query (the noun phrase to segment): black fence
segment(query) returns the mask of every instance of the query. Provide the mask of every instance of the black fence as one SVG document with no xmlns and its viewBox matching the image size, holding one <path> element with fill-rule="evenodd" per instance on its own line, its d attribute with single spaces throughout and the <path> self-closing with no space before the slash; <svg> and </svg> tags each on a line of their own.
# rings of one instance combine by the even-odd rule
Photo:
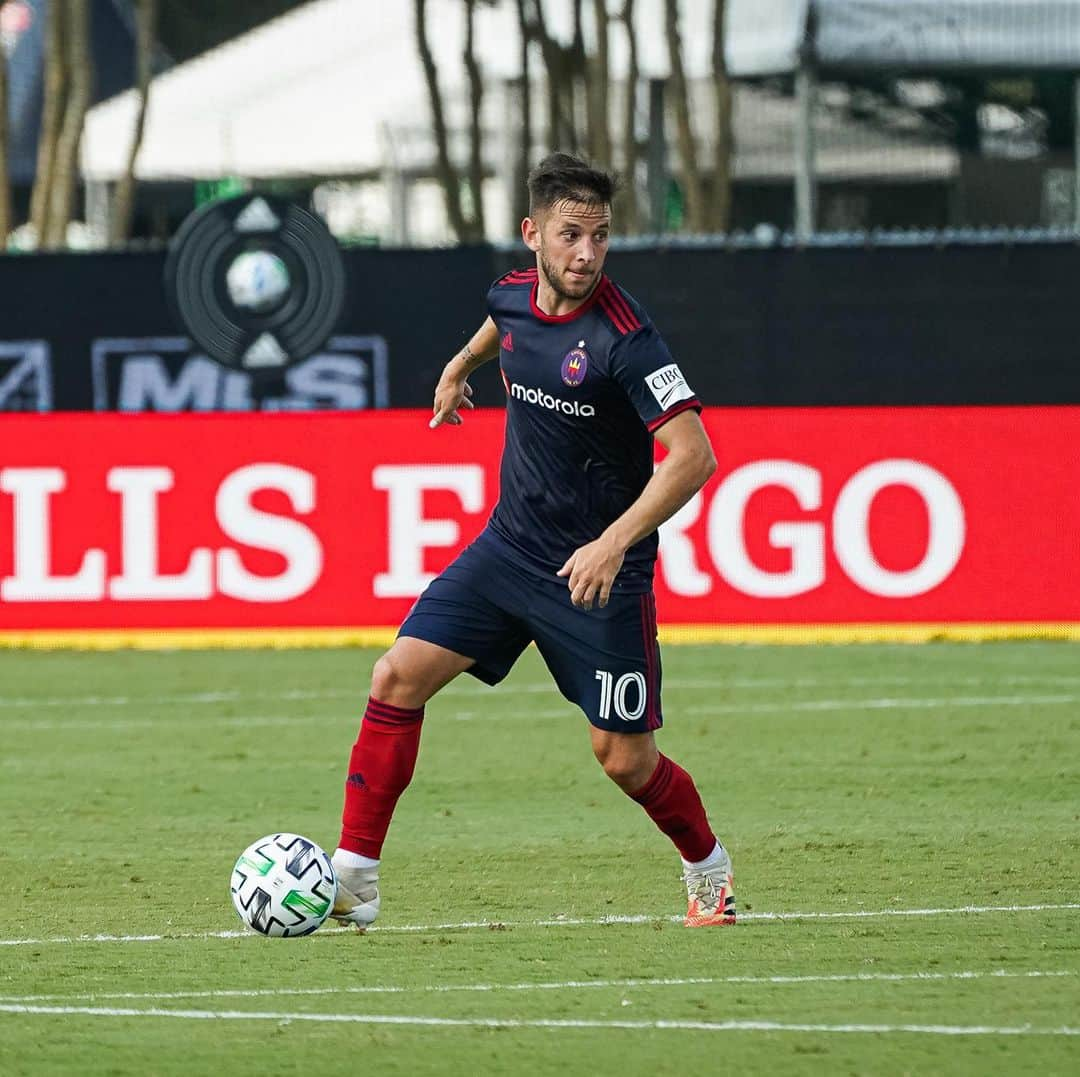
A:
<svg viewBox="0 0 1080 1077">
<path fill-rule="evenodd" d="M 612 276 L 645 304 L 702 400 L 713 405 L 872 405 L 1080 403 L 1080 349 L 1075 285 L 1080 276 L 1080 246 L 1073 242 L 1004 243 L 744 249 L 677 246 L 614 250 L 607 265 Z M 163 253 L 11 256 L 1 258 L 0 409 L 166 411 L 428 406 L 441 367 L 485 317 L 484 295 L 491 280 L 528 257 L 485 248 L 436 251 L 346 250 L 350 294 L 342 323 L 322 353 L 290 367 L 283 383 L 265 392 L 246 374 L 228 370 L 200 355 L 169 315 L 162 287 Z M 496 371 L 488 366 L 473 379 L 480 405 L 499 405 L 504 394 Z"/>
</svg>

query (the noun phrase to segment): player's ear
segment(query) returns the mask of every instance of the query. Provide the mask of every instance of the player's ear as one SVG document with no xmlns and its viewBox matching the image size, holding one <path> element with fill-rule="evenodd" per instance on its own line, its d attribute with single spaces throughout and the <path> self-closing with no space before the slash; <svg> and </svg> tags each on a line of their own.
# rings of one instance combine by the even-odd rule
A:
<svg viewBox="0 0 1080 1077">
<path fill-rule="evenodd" d="M 535 252 L 540 249 L 540 222 L 530 217 L 526 217 L 522 222 L 521 227 L 522 237 L 527 247 L 531 250 Z"/>
</svg>

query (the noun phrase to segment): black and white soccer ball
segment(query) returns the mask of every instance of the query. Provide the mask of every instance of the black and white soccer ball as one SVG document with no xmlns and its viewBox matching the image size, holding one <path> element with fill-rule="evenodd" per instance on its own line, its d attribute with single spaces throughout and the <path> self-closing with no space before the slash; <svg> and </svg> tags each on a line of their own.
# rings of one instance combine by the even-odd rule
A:
<svg viewBox="0 0 1080 1077">
<path fill-rule="evenodd" d="M 328 854 L 313 841 L 292 833 L 278 833 L 268 835 L 251 844 L 236 861 L 231 877 L 231 897 L 239 916 L 248 927 L 264 935 L 278 937 L 299 937 L 315 931 L 328 917 L 334 904 L 337 885 L 336 873 Z"/>
</svg>

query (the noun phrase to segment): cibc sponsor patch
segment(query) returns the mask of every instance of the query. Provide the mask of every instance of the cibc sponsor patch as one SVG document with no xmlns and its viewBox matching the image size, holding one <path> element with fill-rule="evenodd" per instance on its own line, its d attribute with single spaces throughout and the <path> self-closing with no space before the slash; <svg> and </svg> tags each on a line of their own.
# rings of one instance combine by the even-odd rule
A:
<svg viewBox="0 0 1080 1077">
<path fill-rule="evenodd" d="M 677 402 L 694 398 L 695 394 L 688 385 L 677 364 L 670 364 L 647 375 L 645 381 L 661 408 L 665 411 Z"/>
</svg>

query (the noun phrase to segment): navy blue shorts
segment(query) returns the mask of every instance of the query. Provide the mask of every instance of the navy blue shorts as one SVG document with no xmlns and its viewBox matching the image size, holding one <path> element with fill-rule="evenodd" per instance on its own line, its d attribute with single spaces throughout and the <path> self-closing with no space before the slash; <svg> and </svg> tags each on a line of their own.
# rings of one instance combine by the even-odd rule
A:
<svg viewBox="0 0 1080 1077">
<path fill-rule="evenodd" d="M 534 641 L 564 698 L 579 706 L 594 727 L 615 732 L 646 732 L 662 726 L 660 656 L 656 636 L 655 605 L 652 593 L 613 592 L 607 606 L 586 611 L 573 607 L 566 579 L 529 572 L 501 551 L 500 540 L 485 532 L 427 587 L 403 622 L 398 635 L 421 639 L 476 660 L 468 672 L 491 686 L 502 680 L 529 643 Z"/>
</svg>

